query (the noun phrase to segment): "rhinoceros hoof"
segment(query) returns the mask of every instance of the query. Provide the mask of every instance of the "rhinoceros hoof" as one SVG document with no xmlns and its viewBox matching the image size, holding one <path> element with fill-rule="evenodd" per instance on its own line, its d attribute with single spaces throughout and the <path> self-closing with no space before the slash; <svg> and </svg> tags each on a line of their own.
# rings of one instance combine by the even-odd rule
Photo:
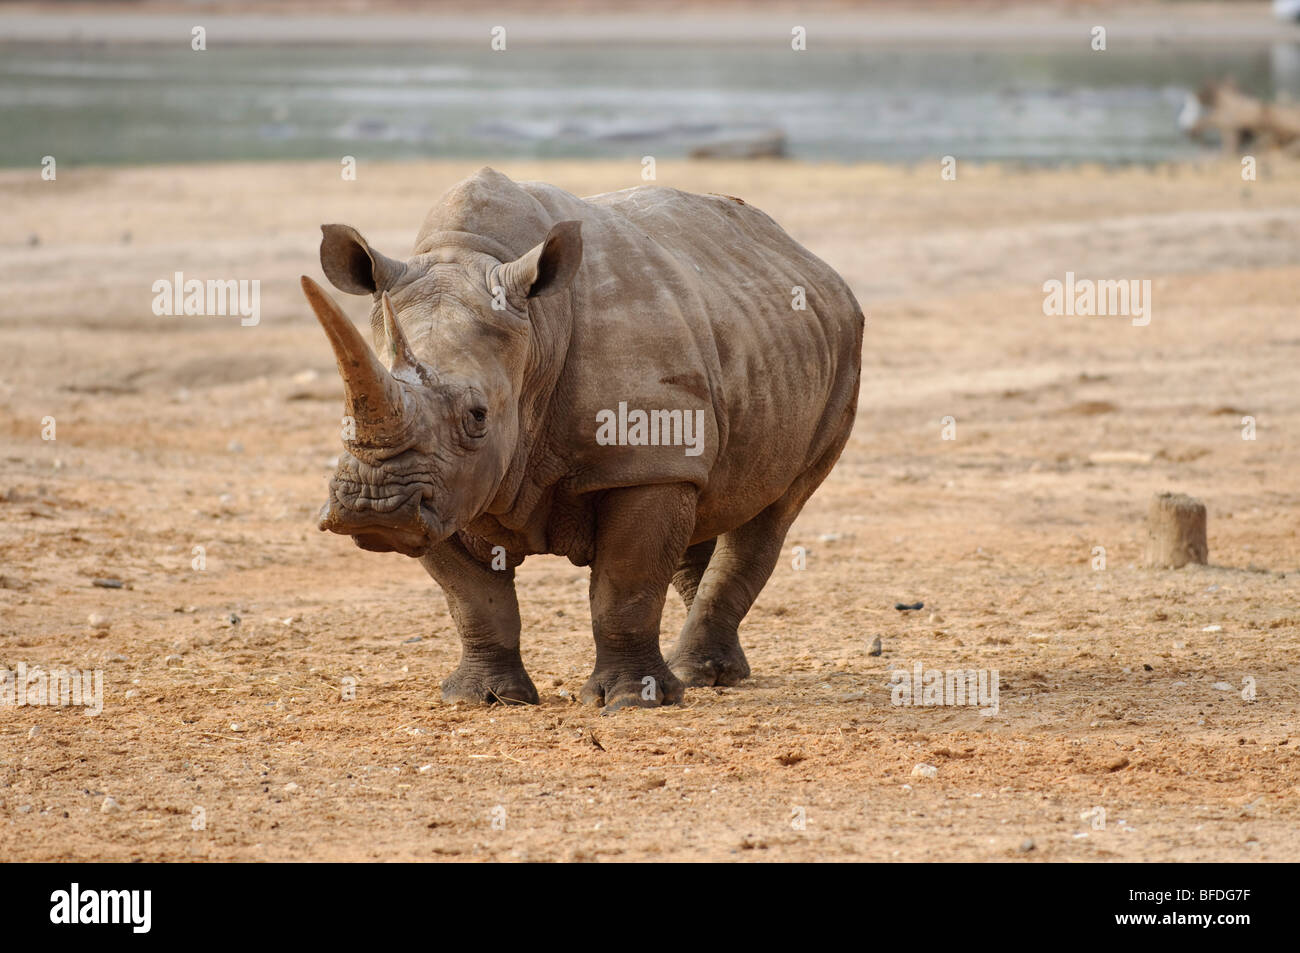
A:
<svg viewBox="0 0 1300 953">
<path fill-rule="evenodd" d="M 684 687 L 663 662 L 644 666 L 602 667 L 598 666 L 581 691 L 580 698 L 586 704 L 602 705 L 608 710 L 630 707 L 654 707 L 680 703 L 684 695 Z"/>
<path fill-rule="evenodd" d="M 448 677 L 441 685 L 441 700 L 449 703 L 458 702 L 484 704 L 539 704 L 538 693 L 531 679 L 523 668 L 487 672 L 462 666 Z"/>
<path fill-rule="evenodd" d="M 738 643 L 730 647 L 714 649 L 698 646 L 680 648 L 673 652 L 668 660 L 669 668 L 687 687 L 732 686 L 750 676 L 750 668 L 742 649 Z"/>
</svg>

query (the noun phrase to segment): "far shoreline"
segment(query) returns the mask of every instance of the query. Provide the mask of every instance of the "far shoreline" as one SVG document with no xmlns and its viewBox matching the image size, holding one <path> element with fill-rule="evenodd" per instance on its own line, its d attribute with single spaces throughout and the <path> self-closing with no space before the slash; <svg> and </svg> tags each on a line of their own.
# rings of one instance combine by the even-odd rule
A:
<svg viewBox="0 0 1300 953">
<path fill-rule="evenodd" d="M 1199 154 L 1147 159 L 1049 158 L 963 158 L 961 167 L 994 174 L 1075 173 L 1088 175 L 1143 171 L 1154 174 L 1164 171 L 1195 170 L 1238 161 L 1217 148 L 1207 145 Z M 695 159 L 682 156 L 666 156 L 659 165 L 686 168 L 747 170 L 807 170 L 826 169 L 890 171 L 910 175 L 930 172 L 941 157 L 840 159 L 796 156 L 776 158 L 736 159 Z M 275 156 L 108 162 L 61 162 L 58 169 L 98 175 L 133 172 L 209 169 L 214 172 L 242 167 L 322 169 L 337 174 L 338 156 Z M 427 166 L 434 167 L 461 166 L 468 168 L 517 166 L 546 168 L 589 165 L 594 168 L 640 165 L 638 156 L 629 156 L 423 155 L 376 158 L 362 156 L 357 159 L 372 168 Z M 0 186 L 15 184 L 27 175 L 40 176 L 40 166 L 29 163 L 22 165 L 0 165 Z M 1262 153 L 1264 160 L 1277 158 L 1289 164 L 1292 160 L 1282 152 Z"/>
<path fill-rule="evenodd" d="M 1032 6 L 990 9 L 926 4 L 920 7 L 826 8 L 794 12 L 780 9 L 749 11 L 722 5 L 660 11 L 559 8 L 547 14 L 534 7 L 505 8 L 486 14 L 399 12 L 386 6 L 373 13 L 310 12 L 293 6 L 272 14 L 220 11 L 221 6 L 147 8 L 148 12 L 127 6 L 67 8 L 52 12 L 26 4 L 8 6 L 0 17 L 0 43 L 99 44 L 187 44 L 194 25 L 204 26 L 209 44 L 334 46 L 427 44 L 432 47 L 489 43 L 494 26 L 506 27 L 507 49 L 588 45 L 706 45 L 789 46 L 795 25 L 806 28 L 808 46 L 863 47 L 978 45 L 986 48 L 1088 45 L 1094 25 L 1106 27 L 1110 49 L 1176 45 L 1249 45 L 1300 41 L 1300 25 L 1276 20 L 1268 3 L 1207 3 L 1058 9 Z"/>
</svg>

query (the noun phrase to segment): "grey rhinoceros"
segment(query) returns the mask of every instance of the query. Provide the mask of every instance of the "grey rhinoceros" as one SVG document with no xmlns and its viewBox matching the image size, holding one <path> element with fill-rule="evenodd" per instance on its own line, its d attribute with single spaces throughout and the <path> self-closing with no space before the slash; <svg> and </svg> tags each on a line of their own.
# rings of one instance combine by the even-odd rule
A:
<svg viewBox="0 0 1300 953">
<path fill-rule="evenodd" d="M 444 700 L 537 703 L 538 694 L 521 660 L 514 568 L 529 554 L 554 553 L 591 569 L 590 602 L 597 658 L 581 699 L 613 707 L 678 703 L 685 685 L 733 685 L 750 674 L 737 628 L 778 562 L 787 528 L 840 455 L 854 423 L 860 375 L 863 314 L 845 282 L 761 212 L 736 198 L 645 186 L 581 199 L 545 183 L 519 183 L 486 167 L 450 190 L 427 215 L 409 260 L 385 258 L 348 225 L 324 225 L 320 257 L 328 281 L 346 293 L 372 295 L 371 332 L 382 362 L 326 292 L 304 275 L 302 288 L 333 345 L 353 425 L 318 523 L 367 549 L 415 556 L 443 590 L 462 641 L 462 662 L 441 686 Z M 659 649 L 661 615 L 670 581 L 687 605 L 687 621 L 667 662 Z"/>
</svg>

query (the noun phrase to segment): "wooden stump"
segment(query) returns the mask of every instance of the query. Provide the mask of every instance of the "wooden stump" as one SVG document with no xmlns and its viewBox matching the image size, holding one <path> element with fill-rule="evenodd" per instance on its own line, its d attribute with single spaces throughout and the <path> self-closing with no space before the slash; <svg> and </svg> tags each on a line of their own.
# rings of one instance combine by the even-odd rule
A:
<svg viewBox="0 0 1300 953">
<path fill-rule="evenodd" d="M 1206 525 L 1206 507 L 1198 500 L 1184 494 L 1162 493 L 1153 496 L 1147 516 L 1147 537 L 1144 565 L 1149 568 L 1179 568 L 1189 563 L 1206 564 L 1208 556 Z"/>
</svg>

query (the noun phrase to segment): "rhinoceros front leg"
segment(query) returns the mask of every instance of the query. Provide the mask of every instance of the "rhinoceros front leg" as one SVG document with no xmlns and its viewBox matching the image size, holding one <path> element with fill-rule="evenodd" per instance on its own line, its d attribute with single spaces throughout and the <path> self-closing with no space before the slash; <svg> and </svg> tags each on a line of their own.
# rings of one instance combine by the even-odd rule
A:
<svg viewBox="0 0 1300 953">
<path fill-rule="evenodd" d="M 441 694 L 444 701 L 490 703 L 494 702 L 538 704 L 537 690 L 523 666 L 519 648 L 521 623 L 515 589 L 513 568 L 496 571 L 474 559 L 454 534 L 419 560 L 444 591 L 450 613 L 457 626 L 462 642 L 462 656 L 458 668 L 442 683 Z"/>
<path fill-rule="evenodd" d="M 659 647 L 660 624 L 667 591 L 694 526 L 696 497 L 693 487 L 674 485 L 616 489 L 606 492 L 596 511 L 596 542 L 590 591 L 596 658 L 595 669 L 581 692 L 582 701 L 617 708 L 628 706 L 650 707 L 681 702 L 684 687 L 666 665 Z"/>
</svg>

